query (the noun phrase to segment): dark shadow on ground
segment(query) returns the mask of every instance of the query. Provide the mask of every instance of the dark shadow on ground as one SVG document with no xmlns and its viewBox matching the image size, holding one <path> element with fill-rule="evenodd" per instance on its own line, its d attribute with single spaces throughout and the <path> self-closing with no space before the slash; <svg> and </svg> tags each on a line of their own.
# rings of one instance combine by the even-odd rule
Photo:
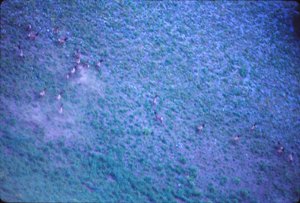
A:
<svg viewBox="0 0 300 203">
<path fill-rule="evenodd" d="M 300 1 L 296 1 L 298 2 L 298 5 L 296 9 L 297 14 L 294 16 L 293 23 L 294 30 L 296 35 L 299 40 L 300 38 Z"/>
</svg>

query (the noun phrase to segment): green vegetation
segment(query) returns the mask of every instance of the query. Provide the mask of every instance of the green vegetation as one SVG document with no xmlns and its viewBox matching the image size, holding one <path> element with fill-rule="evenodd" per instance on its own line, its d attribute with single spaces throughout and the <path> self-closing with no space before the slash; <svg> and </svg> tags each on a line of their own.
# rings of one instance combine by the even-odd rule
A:
<svg viewBox="0 0 300 203">
<path fill-rule="evenodd" d="M 246 68 L 243 67 L 239 69 L 239 75 L 243 78 L 245 78 L 247 76 L 247 72 Z"/>
<path fill-rule="evenodd" d="M 300 102 L 299 98 L 300 58 L 300 45 L 290 28 L 295 2 L 239 2 L 197 1 L 183 2 L 81 1 L 24 1 L 12 0 L 1 3 L 0 22 L 1 29 L 0 94 L 0 198 L 5 201 L 36 202 L 197 202 L 296 202 L 299 198 L 299 171 L 300 143 L 298 138 L 300 130 L 299 119 Z M 76 63 L 76 49 L 81 52 L 81 64 L 91 66 L 70 74 Z M 35 40 L 28 39 L 28 24 L 33 32 L 40 32 Z M 276 151 L 278 140 L 285 147 L 284 153 L 280 154 Z M 59 45 L 58 38 L 68 36 L 66 43 Z M 289 162 L 287 156 L 293 152 L 294 162 Z M 200 124 L 206 124 L 202 130 L 195 130 Z M 45 96 L 38 95 L 46 88 Z M 59 28 L 58 33 L 53 32 L 55 27 Z M 256 122 L 255 130 L 250 128 Z M 22 49 L 24 57 L 19 56 Z M 56 98 L 61 93 L 61 100 Z M 239 134 L 239 139 L 233 140 Z"/>
</svg>

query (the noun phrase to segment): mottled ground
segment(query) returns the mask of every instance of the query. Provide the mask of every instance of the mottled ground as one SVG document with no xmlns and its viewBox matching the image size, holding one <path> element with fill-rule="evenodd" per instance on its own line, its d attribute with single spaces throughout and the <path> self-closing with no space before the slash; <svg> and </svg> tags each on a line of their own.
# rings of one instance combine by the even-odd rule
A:
<svg viewBox="0 0 300 203">
<path fill-rule="evenodd" d="M 0 198 L 5 201 L 36 202 L 92 202 L 263 202 L 277 203 L 296 202 L 300 197 L 300 134 L 300 40 L 293 22 L 296 15 L 297 2 L 267 1 L 263 2 L 165 1 L 130 2 L 124 1 L 38 1 L 6 0 L 1 5 L 0 131 Z M 76 50 L 80 50 L 83 69 L 77 70 L 68 80 L 66 76 L 76 64 Z M 28 39 L 29 32 L 39 32 L 35 40 Z M 201 132 L 195 131 L 199 124 L 206 124 Z M 68 40 L 63 45 L 57 42 L 67 36 Z M 63 90 L 61 101 L 55 98 Z M 157 104 L 153 104 L 154 95 L 158 95 Z M 283 153 L 278 152 L 279 143 L 284 149 Z M 38 95 L 46 87 L 45 96 Z M 253 123 L 257 123 L 255 129 L 251 130 Z M 155 113 L 164 120 L 156 119 Z"/>
</svg>

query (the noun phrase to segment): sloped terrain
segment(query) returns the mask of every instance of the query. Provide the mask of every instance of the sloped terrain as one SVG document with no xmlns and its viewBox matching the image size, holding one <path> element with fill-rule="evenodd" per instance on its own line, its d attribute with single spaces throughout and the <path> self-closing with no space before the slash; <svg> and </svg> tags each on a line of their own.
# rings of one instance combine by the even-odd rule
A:
<svg viewBox="0 0 300 203">
<path fill-rule="evenodd" d="M 14 0 L 1 3 L 0 132 L 0 197 L 2 201 L 40 202 L 208 202 L 296 202 L 300 196 L 299 136 L 300 128 L 300 42 L 292 25 L 297 2 L 258 2 L 168 1 L 164 2 L 90 1 L 28 1 Z M 81 62 L 73 71 L 79 57 Z M 196 127 L 205 124 L 202 130 Z"/>
</svg>

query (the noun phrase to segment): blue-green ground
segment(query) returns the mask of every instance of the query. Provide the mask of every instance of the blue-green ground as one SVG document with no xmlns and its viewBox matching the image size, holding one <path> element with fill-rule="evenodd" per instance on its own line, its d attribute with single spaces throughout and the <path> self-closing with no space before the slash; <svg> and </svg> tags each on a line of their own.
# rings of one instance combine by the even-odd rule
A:
<svg viewBox="0 0 300 203">
<path fill-rule="evenodd" d="M 299 168 L 300 142 L 299 138 L 300 126 L 300 44 L 292 24 L 297 4 L 293 2 L 239 2 L 189 1 L 161 2 L 155 1 L 130 3 L 126 1 L 39 1 L 7 0 L 1 4 L 1 22 L 0 119 L 0 198 L 5 201 L 46 201 L 77 202 L 90 201 L 113 202 L 295 202 L 300 196 L 300 172 Z M 67 79 L 66 75 L 75 65 L 75 53 L 78 48 L 82 54 L 82 62 L 91 66 Z M 36 40 L 27 39 L 29 23 L 32 31 L 39 32 Z M 276 150 L 278 140 L 286 150 L 280 155 Z M 68 35 L 68 41 L 63 45 L 58 44 L 57 39 Z M 205 126 L 201 133 L 197 133 L 195 127 L 204 122 Z M 155 119 L 154 110 L 163 117 L 163 124 Z M 60 102 L 55 98 L 60 91 L 64 91 Z M 157 105 L 151 104 L 155 95 L 159 95 Z M 41 98 L 37 95 L 45 88 L 47 93 Z M 232 141 L 235 135 L 241 135 L 239 142 Z M 104 62 L 97 69 L 96 64 L 101 58 Z M 57 35 L 53 30 L 56 25 L 60 29 Z M 252 132 L 250 128 L 256 122 L 257 126 Z M 63 107 L 62 114 L 58 113 L 61 103 Z M 19 57 L 22 49 L 24 57 Z M 291 153 L 293 161 L 288 160 Z"/>
</svg>

